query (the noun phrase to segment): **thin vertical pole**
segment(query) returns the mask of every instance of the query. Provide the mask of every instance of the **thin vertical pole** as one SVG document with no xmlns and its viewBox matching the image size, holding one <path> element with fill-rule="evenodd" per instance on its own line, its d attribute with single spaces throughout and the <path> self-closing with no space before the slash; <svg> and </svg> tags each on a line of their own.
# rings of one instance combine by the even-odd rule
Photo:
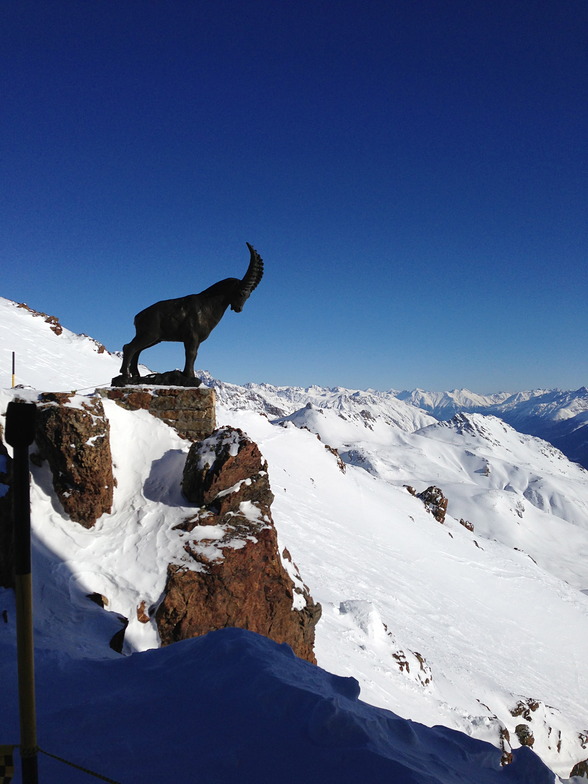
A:
<svg viewBox="0 0 588 784">
<path fill-rule="evenodd" d="M 12 389 L 16 386 L 15 382 L 16 376 L 15 372 L 16 364 L 16 358 L 15 360 L 16 354 L 14 350 L 12 353 Z"/>
<path fill-rule="evenodd" d="M 17 644 L 21 751 L 23 784 L 38 784 L 34 657 L 32 593 L 30 505 L 29 448 L 35 436 L 36 408 L 34 404 L 13 401 L 8 404 L 6 416 L 6 440 L 13 448 L 13 481 L 12 485 L 15 562 L 15 581 L 17 624 Z"/>
</svg>

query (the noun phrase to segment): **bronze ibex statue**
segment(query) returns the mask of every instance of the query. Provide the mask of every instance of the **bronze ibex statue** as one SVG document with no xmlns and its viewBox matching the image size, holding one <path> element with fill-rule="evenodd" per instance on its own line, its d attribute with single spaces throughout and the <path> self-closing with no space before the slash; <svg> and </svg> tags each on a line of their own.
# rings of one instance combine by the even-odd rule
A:
<svg viewBox="0 0 588 784">
<path fill-rule="evenodd" d="M 250 244 L 246 243 L 250 251 L 250 261 L 248 269 L 243 279 L 227 278 L 199 293 L 179 298 L 160 301 L 143 310 L 137 314 L 134 320 L 137 335 L 123 347 L 123 358 L 120 380 L 127 382 L 136 382 L 140 377 L 138 366 L 139 355 L 144 350 L 164 341 L 174 341 L 183 342 L 185 349 L 185 363 L 183 375 L 190 379 L 194 378 L 194 364 L 200 344 L 204 341 L 219 322 L 229 305 L 234 312 L 241 312 L 245 302 L 262 279 L 264 268 L 263 261 L 257 252 Z"/>
</svg>

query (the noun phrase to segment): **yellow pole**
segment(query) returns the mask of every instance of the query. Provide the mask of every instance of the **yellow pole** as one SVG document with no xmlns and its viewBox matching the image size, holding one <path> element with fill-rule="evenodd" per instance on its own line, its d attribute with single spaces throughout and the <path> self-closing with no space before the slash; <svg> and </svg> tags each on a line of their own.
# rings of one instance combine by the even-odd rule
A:
<svg viewBox="0 0 588 784">
<path fill-rule="evenodd" d="M 32 613 L 32 578 L 31 572 L 15 576 L 17 627 L 18 672 L 19 688 L 20 728 L 20 749 L 23 765 L 23 782 L 37 782 L 36 769 L 33 778 L 30 773 L 27 779 L 24 775 L 25 766 L 30 769 L 32 765 L 36 768 L 37 743 L 36 720 L 34 653 L 34 647 Z"/>
<path fill-rule="evenodd" d="M 23 784 L 38 784 L 35 690 L 32 597 L 30 506 L 29 447 L 34 439 L 35 432 L 36 406 L 30 403 L 11 401 L 7 406 L 5 439 L 13 448 L 13 511 L 15 578 L 17 625 L 17 644 L 22 778 Z"/>
</svg>

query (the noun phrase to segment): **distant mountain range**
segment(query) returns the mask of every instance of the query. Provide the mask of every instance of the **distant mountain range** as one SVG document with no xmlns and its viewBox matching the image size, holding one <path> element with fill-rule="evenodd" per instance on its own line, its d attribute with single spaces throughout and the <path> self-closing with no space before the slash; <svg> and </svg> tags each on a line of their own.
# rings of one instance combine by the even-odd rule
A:
<svg viewBox="0 0 588 784">
<path fill-rule="evenodd" d="M 588 469 L 588 389 L 584 386 L 575 391 L 549 390 L 537 390 L 512 393 L 503 392 L 490 395 L 480 395 L 465 389 L 437 393 L 422 390 L 402 391 L 351 390 L 340 387 L 287 387 L 250 383 L 240 386 L 217 381 L 205 373 L 201 375 L 207 385 L 216 387 L 220 400 L 230 400 L 231 407 L 252 408 L 273 417 L 286 416 L 310 402 L 314 407 L 348 411 L 359 417 L 377 414 L 384 421 L 406 430 L 413 430 L 437 420 L 448 420 L 458 413 L 481 413 L 498 417 L 519 431 L 548 441 L 558 448 L 571 460 Z"/>
<path fill-rule="evenodd" d="M 511 394 L 505 393 L 483 396 L 464 390 L 454 390 L 438 394 L 417 390 L 400 392 L 394 396 L 426 411 L 439 420 L 449 419 L 458 412 L 481 413 L 497 416 L 521 432 L 540 437 L 549 441 L 558 448 L 571 460 L 588 468 L 588 389 L 584 386 L 574 391 L 550 390 L 536 390 Z"/>
</svg>

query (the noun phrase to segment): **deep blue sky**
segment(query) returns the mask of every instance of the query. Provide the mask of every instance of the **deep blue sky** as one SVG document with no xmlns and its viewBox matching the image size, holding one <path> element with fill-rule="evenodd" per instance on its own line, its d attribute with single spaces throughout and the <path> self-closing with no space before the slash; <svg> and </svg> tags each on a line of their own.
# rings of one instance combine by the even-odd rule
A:
<svg viewBox="0 0 588 784">
<path fill-rule="evenodd" d="M 229 312 L 201 349 L 196 365 L 227 381 L 359 387 L 444 389 L 465 386 L 479 392 L 547 387 L 575 388 L 588 382 L 587 338 L 588 6 L 584 0 L 231 0 L 38 0 L 4 0 L 0 6 L 0 54 L 2 82 L 0 252 L 2 263 L 1 295 L 55 315 L 70 329 L 92 335 L 115 351 L 133 336 L 133 314 L 157 300 L 197 292 L 224 277 L 243 275 L 249 257 L 244 241 L 254 243 L 266 262 L 266 275 L 240 315 Z M 183 365 L 181 344 L 146 351 L 141 359 L 158 370 Z"/>
</svg>

